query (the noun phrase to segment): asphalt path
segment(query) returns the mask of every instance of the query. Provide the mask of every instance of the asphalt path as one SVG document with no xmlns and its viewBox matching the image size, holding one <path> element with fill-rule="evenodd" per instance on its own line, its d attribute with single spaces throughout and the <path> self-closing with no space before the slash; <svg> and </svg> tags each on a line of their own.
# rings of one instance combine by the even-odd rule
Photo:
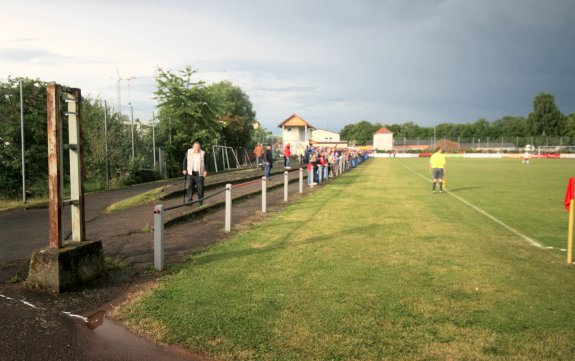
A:
<svg viewBox="0 0 575 361">
<path fill-rule="evenodd" d="M 49 215 L 47 206 L 42 208 L 17 209 L 0 212 L 0 261 L 11 261 L 24 258 L 29 258 L 34 250 L 47 247 L 49 243 Z M 183 184 L 180 178 L 142 184 L 115 190 L 86 194 L 85 199 L 86 224 L 102 215 L 105 208 L 109 205 L 121 200 L 162 186 Z M 66 236 L 71 232 L 70 219 L 70 206 L 66 206 L 62 211 L 63 232 Z"/>
<path fill-rule="evenodd" d="M 28 209 L 15 209 L 0 212 L 0 262 L 29 259 L 35 250 L 48 247 L 49 243 L 49 213 L 47 207 L 40 208 L 36 207 Z M 115 190 L 91 193 L 85 196 L 85 208 L 86 230 L 87 240 L 101 240 L 103 236 L 126 234 L 130 232 L 138 232 L 152 221 L 150 217 L 142 224 L 138 224 L 139 229 L 128 229 L 126 224 L 119 221 L 114 224 L 109 220 L 105 223 L 113 228 L 103 230 L 100 218 L 105 217 L 104 210 L 111 204 L 156 188 L 165 186 L 180 192 L 184 187 L 184 176 L 178 178 L 136 185 Z M 261 171 L 253 168 L 210 175 L 206 178 L 206 186 L 222 183 L 226 181 L 235 181 L 261 175 Z M 66 239 L 71 235 L 71 217 L 70 206 L 65 206 L 62 211 L 62 230 Z M 125 213 L 124 217 L 127 222 L 140 219 L 129 213 Z M 165 202 L 171 204 L 175 204 L 183 201 L 183 197 L 177 197 Z M 276 168 L 276 172 L 281 171 Z"/>
</svg>

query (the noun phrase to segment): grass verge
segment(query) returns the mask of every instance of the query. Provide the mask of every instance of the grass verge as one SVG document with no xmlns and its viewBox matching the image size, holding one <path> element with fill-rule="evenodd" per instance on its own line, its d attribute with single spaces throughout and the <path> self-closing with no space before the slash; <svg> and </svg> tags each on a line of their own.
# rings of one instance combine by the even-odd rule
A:
<svg viewBox="0 0 575 361">
<path fill-rule="evenodd" d="M 159 187 L 132 197 L 124 199 L 118 202 L 112 204 L 105 209 L 105 213 L 110 214 L 110 213 L 119 212 L 129 208 L 149 203 L 153 201 L 159 201 L 161 195 L 168 187 Z"/>
</svg>

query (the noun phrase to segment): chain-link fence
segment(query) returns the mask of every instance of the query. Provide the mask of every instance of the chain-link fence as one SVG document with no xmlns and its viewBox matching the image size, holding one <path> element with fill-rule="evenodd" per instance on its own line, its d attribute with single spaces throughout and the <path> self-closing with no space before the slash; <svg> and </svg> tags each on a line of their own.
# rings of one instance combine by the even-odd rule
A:
<svg viewBox="0 0 575 361">
<path fill-rule="evenodd" d="M 467 138 L 423 138 L 409 139 L 405 138 L 401 139 L 394 139 L 393 143 L 393 147 L 395 151 L 416 152 L 431 151 L 440 145 L 445 151 L 454 152 L 472 151 L 483 152 L 522 152 L 526 148 L 536 149 L 541 146 L 549 147 L 555 146 L 562 151 L 570 151 L 566 146 L 575 145 L 575 137 L 548 137 L 544 136 L 514 137 L 487 137 L 481 138 L 477 137 Z"/>
</svg>

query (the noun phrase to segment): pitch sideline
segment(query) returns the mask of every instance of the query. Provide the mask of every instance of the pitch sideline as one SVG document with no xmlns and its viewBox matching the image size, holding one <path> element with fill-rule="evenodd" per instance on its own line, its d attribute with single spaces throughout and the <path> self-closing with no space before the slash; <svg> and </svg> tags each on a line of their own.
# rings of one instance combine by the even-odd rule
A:
<svg viewBox="0 0 575 361">
<path fill-rule="evenodd" d="M 551 249 L 554 247 L 545 247 L 539 242 L 529 237 L 510 226 L 478 207 L 466 200 L 446 190 L 445 192 L 449 195 L 453 197 L 463 203 L 497 223 L 526 241 L 533 246 L 543 249 Z M 401 165 L 431 183 L 432 181 L 427 177 L 418 172 L 414 169 L 406 165 L 402 162 L 400 162 Z"/>
</svg>

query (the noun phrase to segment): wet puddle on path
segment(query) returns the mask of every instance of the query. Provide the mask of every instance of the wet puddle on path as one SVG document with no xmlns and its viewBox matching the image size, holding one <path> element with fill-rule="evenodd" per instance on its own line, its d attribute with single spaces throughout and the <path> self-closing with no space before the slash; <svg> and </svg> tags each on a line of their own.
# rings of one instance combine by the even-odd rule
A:
<svg viewBox="0 0 575 361">
<path fill-rule="evenodd" d="M 104 311 L 101 310 L 87 317 L 86 325 L 101 342 L 105 344 L 106 351 L 116 355 L 125 355 L 127 360 L 161 360 L 194 361 L 207 361 L 211 359 L 195 355 L 189 354 L 186 351 L 174 348 L 164 348 L 131 332 L 117 322 L 107 318 Z"/>
</svg>

